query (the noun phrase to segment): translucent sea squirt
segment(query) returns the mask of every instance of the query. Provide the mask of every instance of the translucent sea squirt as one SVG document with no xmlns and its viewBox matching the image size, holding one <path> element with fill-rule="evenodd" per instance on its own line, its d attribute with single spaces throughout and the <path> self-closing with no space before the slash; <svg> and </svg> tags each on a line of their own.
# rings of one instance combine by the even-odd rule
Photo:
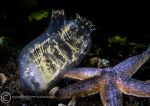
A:
<svg viewBox="0 0 150 106">
<path fill-rule="evenodd" d="M 52 13 L 51 19 L 47 29 L 38 37 L 25 46 L 21 51 L 19 57 L 18 62 L 21 84 L 25 90 L 27 90 L 33 92 L 42 92 L 47 90 L 53 87 L 56 82 L 61 78 L 66 69 L 68 70 L 69 69 L 76 66 L 84 57 L 88 52 L 90 49 L 91 44 L 91 40 L 90 36 L 92 32 L 94 29 L 94 27 L 91 22 L 86 20 L 77 15 L 76 19 L 66 20 L 63 10 L 53 10 Z"/>
</svg>

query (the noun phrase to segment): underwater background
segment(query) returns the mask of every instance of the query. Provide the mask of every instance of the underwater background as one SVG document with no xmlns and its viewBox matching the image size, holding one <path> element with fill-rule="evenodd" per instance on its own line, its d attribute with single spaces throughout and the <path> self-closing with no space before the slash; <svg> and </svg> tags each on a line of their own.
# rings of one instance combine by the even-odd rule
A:
<svg viewBox="0 0 150 106">
<path fill-rule="evenodd" d="M 149 17 L 150 9 L 148 2 L 127 2 L 116 0 L 112 1 L 108 0 L 102 1 L 95 1 L 91 0 L 87 1 L 75 0 L 12 0 L 14 1 L 6 0 L 1 0 L 0 3 L 0 94 L 7 91 L 13 96 L 25 96 L 29 95 L 27 92 L 23 91 L 20 87 L 18 68 L 17 66 L 18 56 L 21 49 L 31 41 L 40 35 L 45 29 L 48 26 L 52 10 L 56 10 L 60 9 L 65 11 L 66 18 L 75 18 L 77 13 L 83 17 L 90 21 L 94 24 L 96 29 L 92 34 L 92 47 L 90 52 L 84 60 L 80 63 L 78 67 L 98 67 L 98 58 L 107 59 L 109 62 L 108 67 L 114 66 L 116 64 L 130 56 L 140 53 L 147 48 L 150 41 L 150 15 Z M 7 105 L 14 106 L 12 105 L 37 106 L 56 106 L 60 103 L 68 104 L 69 99 L 65 100 L 52 100 L 48 98 L 11 98 L 10 104 L 5 104 L 0 101 L 0 105 Z M 123 95 L 123 102 L 124 106 L 150 106 L 150 98 L 139 98 L 131 96 Z M 102 106 L 100 99 L 99 94 L 86 97 L 77 99 L 77 106 Z M 139 69 L 136 74 L 132 77 L 143 81 L 150 81 L 150 60 Z M 63 79 L 56 84 L 62 87 L 64 87 L 71 84 L 75 82 L 67 79 Z M 105 65 L 101 67 L 106 67 Z"/>
</svg>

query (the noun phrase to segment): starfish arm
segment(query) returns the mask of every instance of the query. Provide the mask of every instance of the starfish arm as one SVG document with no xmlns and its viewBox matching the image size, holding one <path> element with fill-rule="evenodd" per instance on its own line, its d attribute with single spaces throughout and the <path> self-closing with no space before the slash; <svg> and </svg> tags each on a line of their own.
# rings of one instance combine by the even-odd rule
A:
<svg viewBox="0 0 150 106">
<path fill-rule="evenodd" d="M 136 96 L 139 97 L 150 97 L 150 83 L 137 80 L 131 78 L 127 78 L 123 77 L 125 78 L 121 78 L 118 80 L 116 80 L 116 84 L 119 90 L 125 94 L 130 95 Z"/>
<path fill-rule="evenodd" d="M 115 69 L 117 73 L 131 77 L 146 61 L 150 58 L 150 45 L 149 48 L 141 54 L 133 56 L 127 59 L 113 67 L 114 71 Z"/>
<path fill-rule="evenodd" d="M 122 106 L 123 102 L 122 101 L 122 95 L 119 91 L 118 88 L 117 90 L 113 82 L 111 80 L 110 82 L 102 87 L 101 86 L 100 94 L 102 102 L 104 106 Z"/>
<path fill-rule="evenodd" d="M 100 74 L 102 69 L 96 68 L 76 68 L 72 69 L 65 71 L 65 73 L 63 77 L 66 78 L 77 80 L 82 80 L 93 77 Z"/>
<path fill-rule="evenodd" d="M 94 77 L 92 78 L 86 79 L 78 82 L 74 84 L 68 86 L 64 88 L 57 90 L 59 91 L 55 93 L 54 97 L 58 99 L 63 99 L 70 98 L 78 96 L 83 97 L 94 94 L 99 92 L 98 85 L 99 79 L 98 77 Z M 50 95 L 51 97 L 51 94 Z"/>
</svg>

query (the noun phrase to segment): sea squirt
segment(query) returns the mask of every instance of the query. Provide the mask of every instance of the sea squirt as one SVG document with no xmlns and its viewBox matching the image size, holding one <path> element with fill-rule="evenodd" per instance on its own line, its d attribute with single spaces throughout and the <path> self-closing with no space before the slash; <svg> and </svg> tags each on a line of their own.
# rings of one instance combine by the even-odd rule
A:
<svg viewBox="0 0 150 106">
<path fill-rule="evenodd" d="M 19 56 L 18 63 L 21 84 L 25 90 L 27 90 L 33 92 L 42 92 L 48 90 L 48 89 L 53 87 L 56 83 L 62 76 L 66 69 L 68 70 L 69 69 L 76 66 L 81 62 L 90 49 L 91 45 L 91 33 L 93 32 L 94 28 L 94 27 L 91 22 L 86 20 L 82 18 L 77 14 L 76 18 L 74 19 L 67 20 L 64 14 L 64 10 L 53 10 L 52 13 L 50 22 L 47 29 L 38 37 L 25 46 L 21 51 Z"/>
</svg>

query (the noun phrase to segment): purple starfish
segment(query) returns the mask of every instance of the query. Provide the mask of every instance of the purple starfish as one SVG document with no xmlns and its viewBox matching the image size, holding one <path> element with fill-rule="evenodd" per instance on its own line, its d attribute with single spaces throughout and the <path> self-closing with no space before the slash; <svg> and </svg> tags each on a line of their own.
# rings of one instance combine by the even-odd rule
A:
<svg viewBox="0 0 150 106">
<path fill-rule="evenodd" d="M 127 59 L 111 68 L 97 69 L 99 68 L 77 68 L 67 71 L 66 72 L 64 76 L 65 78 L 69 78 L 73 79 L 80 80 L 80 81 L 74 84 L 58 90 L 57 87 L 53 88 L 50 92 L 50 95 L 59 99 L 73 98 L 70 104 L 74 104 L 75 102 L 75 97 L 80 96 L 82 97 L 95 94 L 98 93 L 100 93 L 100 95 L 102 102 L 104 106 L 121 106 L 122 104 L 122 93 L 124 94 L 131 95 L 139 97 L 150 97 L 150 83 L 137 80 L 131 78 L 131 77 L 150 57 L 150 45 L 149 48 L 141 54 L 134 56 L 130 57 Z"/>
</svg>

